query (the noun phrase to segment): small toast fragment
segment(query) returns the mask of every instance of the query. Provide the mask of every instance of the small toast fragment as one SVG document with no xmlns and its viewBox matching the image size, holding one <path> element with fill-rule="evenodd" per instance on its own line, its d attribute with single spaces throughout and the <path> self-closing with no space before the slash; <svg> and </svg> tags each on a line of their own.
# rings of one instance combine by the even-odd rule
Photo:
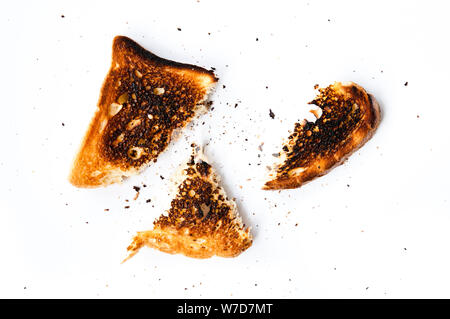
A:
<svg viewBox="0 0 450 319">
<path fill-rule="evenodd" d="M 181 170 L 181 182 L 178 187 L 176 196 L 172 201 L 168 214 L 163 214 L 155 222 L 152 230 L 138 232 L 127 249 L 129 254 L 125 261 L 135 255 L 144 245 L 171 254 L 182 254 L 189 257 L 198 258 L 208 258 L 213 256 L 228 257 L 235 257 L 252 245 L 252 238 L 249 227 L 245 227 L 240 218 L 235 203 L 227 198 L 226 193 L 220 185 L 219 177 L 208 163 L 203 155 L 192 155 L 190 160 Z"/>
<path fill-rule="evenodd" d="M 341 164 L 355 151 L 365 144 L 373 135 L 380 122 L 380 108 L 374 97 L 366 92 L 362 87 L 352 82 L 337 82 L 325 88 L 319 89 L 319 94 L 311 103 L 320 109 L 311 111 L 318 120 L 314 122 L 303 121 L 295 124 L 295 129 L 282 148 L 280 155 L 282 163 L 275 167 L 270 180 L 265 183 L 263 189 L 267 190 L 290 189 L 299 187 L 312 180 L 325 174 L 333 168 Z"/>
</svg>

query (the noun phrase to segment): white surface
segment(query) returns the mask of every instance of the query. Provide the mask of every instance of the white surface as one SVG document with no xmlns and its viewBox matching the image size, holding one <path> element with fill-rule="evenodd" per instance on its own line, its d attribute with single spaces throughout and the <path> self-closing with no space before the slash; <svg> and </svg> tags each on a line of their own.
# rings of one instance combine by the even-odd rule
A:
<svg viewBox="0 0 450 319">
<path fill-rule="evenodd" d="M 450 63 L 448 1 L 291 1 L 183 1 L 106 1 L 2 2 L 0 6 L 2 112 L 0 174 L 0 252 L 0 297 L 143 297 L 147 298 L 192 297 L 358 297 L 450 297 L 449 250 L 450 239 L 449 106 Z M 75 189 L 66 180 L 71 163 L 95 109 L 101 85 L 109 67 L 112 39 L 117 34 L 127 35 L 163 58 L 215 68 L 220 81 L 213 97 L 215 109 L 187 129 L 183 137 L 143 174 L 118 185 L 92 190 Z M 119 264 L 135 231 L 151 228 L 153 222 L 170 204 L 168 178 L 178 165 L 186 160 L 191 142 L 209 142 L 205 151 L 221 175 L 230 198 L 235 197 L 244 221 L 253 228 L 254 245 L 237 258 L 197 260 L 144 249 L 127 263 Z M 260 191 L 266 171 L 279 147 L 314 96 L 313 84 L 327 85 L 336 80 L 355 81 L 372 93 L 382 106 L 383 118 L 376 135 L 341 167 L 300 189 L 278 192 Z M 133 186 L 147 184 L 135 202 Z M 269 108 L 276 114 L 275 120 L 269 117 Z M 264 141 L 262 153 L 257 148 Z"/>
</svg>

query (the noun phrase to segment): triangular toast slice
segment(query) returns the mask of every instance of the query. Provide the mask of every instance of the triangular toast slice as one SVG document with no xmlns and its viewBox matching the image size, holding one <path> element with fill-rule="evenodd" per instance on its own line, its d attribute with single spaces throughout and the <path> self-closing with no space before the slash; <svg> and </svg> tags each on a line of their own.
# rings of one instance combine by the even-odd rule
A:
<svg viewBox="0 0 450 319">
<path fill-rule="evenodd" d="M 72 184 L 78 187 L 98 187 L 122 181 L 123 177 L 137 174 L 152 161 L 156 161 L 157 157 L 166 149 L 175 130 L 184 127 L 187 123 L 207 110 L 206 98 L 218 79 L 213 72 L 196 66 L 166 60 L 151 53 L 129 38 L 122 36 L 114 37 L 112 52 L 112 64 L 103 84 L 96 112 L 73 164 L 69 179 Z"/>
<path fill-rule="evenodd" d="M 336 166 L 343 163 L 351 154 L 369 140 L 375 131 L 380 121 L 380 108 L 372 95 L 367 94 L 362 87 L 352 82 L 337 82 L 325 88 L 319 89 L 319 95 L 309 103 L 314 105 L 318 108 L 312 111 L 317 119 L 314 123 L 305 120 L 301 123 L 296 123 L 294 131 L 283 146 L 280 155 L 280 164 L 275 166 L 269 181 L 264 185 L 263 189 L 271 190 L 297 188 L 315 178 L 323 175 Z"/>
<path fill-rule="evenodd" d="M 200 258 L 208 258 L 213 256 L 230 257 L 235 257 L 252 245 L 252 239 L 249 227 L 245 228 L 238 214 L 236 204 L 227 198 L 226 193 L 220 185 L 219 177 L 201 153 L 194 154 L 188 163 L 180 168 L 179 178 L 181 182 L 178 186 L 175 198 L 171 201 L 171 206 L 167 213 L 160 216 L 155 222 L 152 230 L 138 232 L 128 249 L 129 255 L 124 261 L 135 255 L 144 245 L 171 254 L 182 254 L 189 257 Z"/>
</svg>

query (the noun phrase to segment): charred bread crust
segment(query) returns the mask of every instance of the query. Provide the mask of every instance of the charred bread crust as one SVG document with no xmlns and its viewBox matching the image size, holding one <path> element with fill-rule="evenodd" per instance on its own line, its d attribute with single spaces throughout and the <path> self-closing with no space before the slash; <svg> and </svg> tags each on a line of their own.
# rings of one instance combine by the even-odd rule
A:
<svg viewBox="0 0 450 319">
<path fill-rule="evenodd" d="M 115 36 L 113 43 L 113 60 L 119 61 L 123 61 L 124 56 L 123 52 L 128 52 L 128 54 L 140 56 L 143 59 L 150 61 L 156 65 L 163 67 L 170 67 L 175 68 L 181 70 L 189 70 L 204 74 L 213 78 L 215 83 L 218 80 L 213 71 L 207 70 L 201 67 L 195 65 L 187 64 L 165 59 L 160 57 L 145 49 L 137 43 L 129 38 L 124 36 Z"/>
<path fill-rule="evenodd" d="M 131 245 L 127 248 L 129 255 L 124 261 L 132 257 L 144 246 L 150 247 L 171 254 L 181 254 L 194 258 L 208 258 L 213 256 L 228 257 L 235 257 L 252 245 L 252 239 L 249 227 L 245 227 L 239 217 L 235 203 L 227 198 L 225 192 L 219 185 L 219 178 L 208 163 L 203 159 L 194 160 L 194 156 L 189 163 L 182 170 L 184 178 L 178 187 L 177 193 L 171 204 L 167 215 L 161 215 L 159 219 L 154 222 L 154 229 L 147 231 L 138 232 Z"/>
<path fill-rule="evenodd" d="M 123 36 L 116 36 L 113 42 L 111 67 L 103 83 L 97 109 L 81 145 L 80 149 L 74 160 L 69 180 L 75 187 L 94 187 L 103 186 L 122 181 L 123 177 L 137 174 L 151 162 L 156 160 L 160 153 L 166 149 L 175 130 L 183 128 L 189 122 L 207 109 L 206 98 L 218 80 L 212 72 L 197 66 L 170 61 L 159 57 L 148 51 L 132 40 Z"/>
<path fill-rule="evenodd" d="M 366 92 L 362 87 L 352 82 L 341 83 L 337 82 L 327 88 L 321 90 L 321 94 L 310 104 L 315 104 L 322 109 L 322 117 L 318 119 L 316 123 L 308 122 L 302 124 L 296 124 L 296 131 L 290 136 L 287 144 L 283 148 L 287 160 L 275 171 L 275 177 L 264 185 L 263 189 L 267 190 L 290 189 L 299 187 L 316 178 L 324 175 L 336 166 L 340 165 L 353 153 L 365 144 L 373 135 L 380 122 L 380 108 L 374 97 Z M 336 97 L 339 101 L 340 107 L 347 108 L 346 112 L 334 117 L 335 112 L 339 113 L 340 109 L 332 104 Z M 326 124 L 327 119 L 330 123 L 335 120 L 334 127 Z M 305 135 L 311 137 L 304 139 Z"/>
</svg>

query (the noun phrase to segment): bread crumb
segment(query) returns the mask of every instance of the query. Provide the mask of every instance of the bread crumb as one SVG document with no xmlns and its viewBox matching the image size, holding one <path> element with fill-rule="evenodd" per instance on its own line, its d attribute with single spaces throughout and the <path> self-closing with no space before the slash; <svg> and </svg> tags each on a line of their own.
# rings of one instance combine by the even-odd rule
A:
<svg viewBox="0 0 450 319">
<path fill-rule="evenodd" d="M 275 116 L 275 115 L 271 109 L 269 109 L 269 115 L 273 120 Z"/>
</svg>

